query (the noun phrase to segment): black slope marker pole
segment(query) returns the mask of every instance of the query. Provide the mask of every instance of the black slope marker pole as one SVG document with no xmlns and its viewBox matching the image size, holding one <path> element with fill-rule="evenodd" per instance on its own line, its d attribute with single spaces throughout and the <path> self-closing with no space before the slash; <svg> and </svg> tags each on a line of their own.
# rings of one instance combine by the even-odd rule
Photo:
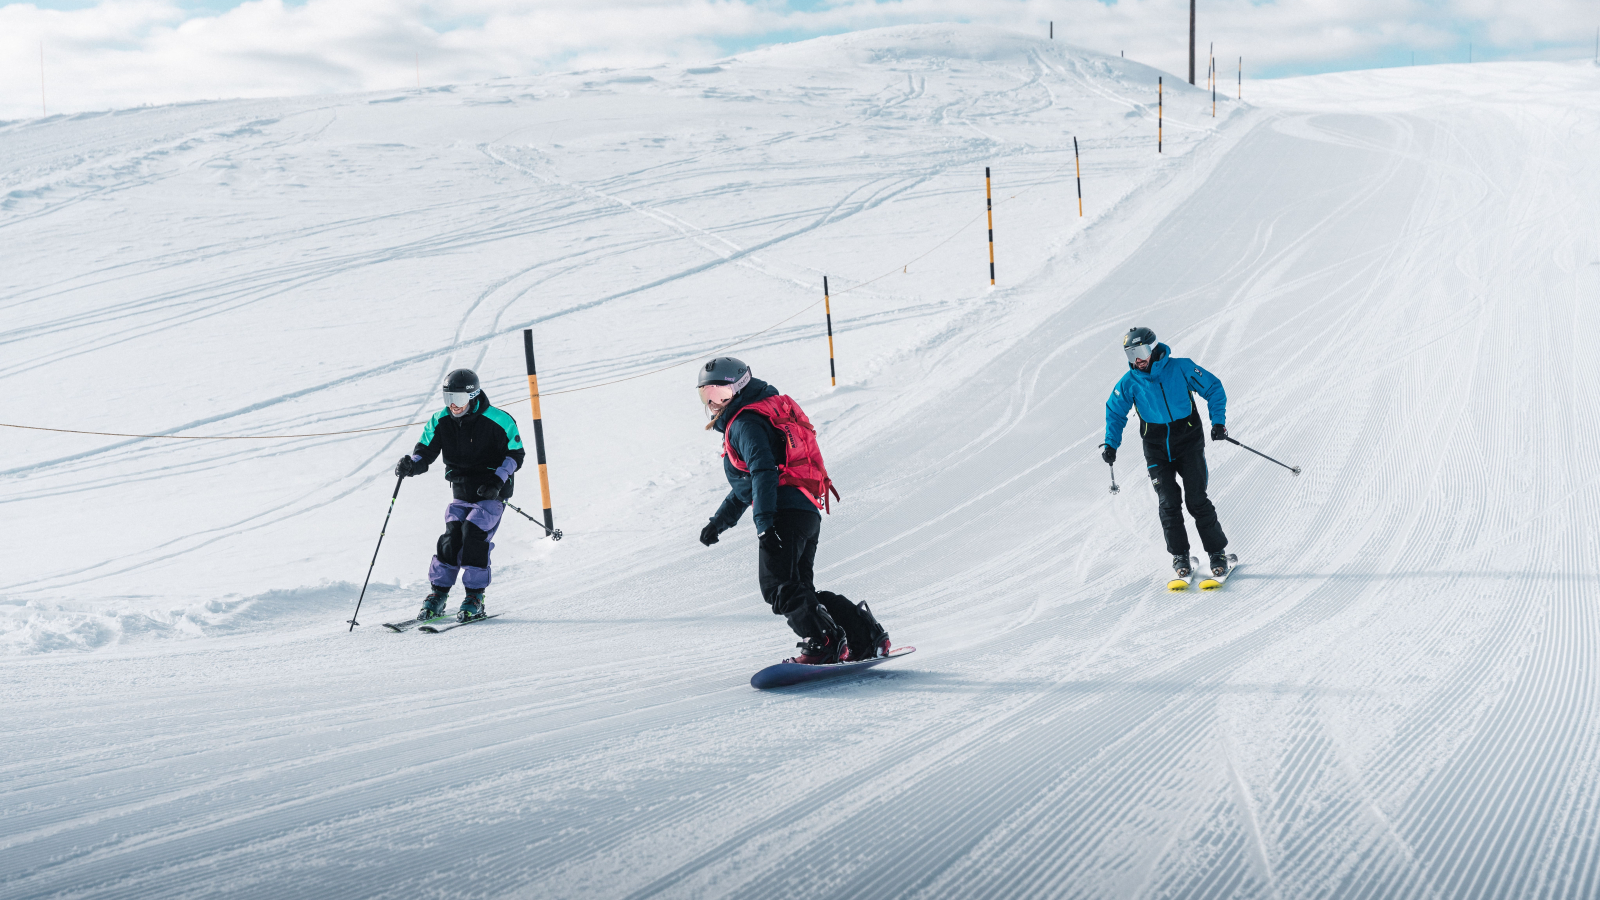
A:
<svg viewBox="0 0 1600 900">
<path fill-rule="evenodd" d="M 350 627 L 346 633 L 353 632 L 353 628 L 359 624 L 357 617 L 364 598 L 364 593 L 367 588 L 383 538 L 386 533 L 387 523 L 390 519 L 397 495 L 405 477 L 401 476 L 397 480 L 385 518 L 369 569 L 359 597 L 357 606 L 349 622 Z"/>
<path fill-rule="evenodd" d="M 830 370 L 830 380 L 832 386 L 836 386 L 836 375 L 834 353 L 834 341 L 831 323 L 831 302 L 829 296 L 828 279 L 826 274 L 823 279 L 824 285 L 825 313 L 829 348 Z"/>
</svg>

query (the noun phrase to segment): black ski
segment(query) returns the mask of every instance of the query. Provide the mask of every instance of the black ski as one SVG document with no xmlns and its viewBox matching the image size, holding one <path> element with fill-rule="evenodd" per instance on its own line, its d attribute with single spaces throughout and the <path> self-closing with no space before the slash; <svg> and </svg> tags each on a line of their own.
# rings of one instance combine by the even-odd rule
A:
<svg viewBox="0 0 1600 900">
<path fill-rule="evenodd" d="M 433 617 L 425 620 L 413 619 L 397 623 L 383 623 L 384 627 L 394 632 L 401 633 L 421 625 L 447 621 L 454 618 L 454 612 Z"/>
<path fill-rule="evenodd" d="M 419 630 L 426 633 L 442 633 L 452 629 L 498 617 L 500 613 L 477 617 L 463 622 L 455 622 L 440 626 L 430 625 L 423 625 Z"/>
</svg>

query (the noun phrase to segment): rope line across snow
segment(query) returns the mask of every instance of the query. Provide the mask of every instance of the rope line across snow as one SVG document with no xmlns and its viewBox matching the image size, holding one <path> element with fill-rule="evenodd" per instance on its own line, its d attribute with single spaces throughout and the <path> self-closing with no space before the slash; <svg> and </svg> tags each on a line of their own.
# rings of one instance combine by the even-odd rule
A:
<svg viewBox="0 0 1600 900">
<path fill-rule="evenodd" d="M 0 423 L 0 427 L 45 432 L 145 439 L 203 440 L 275 440 L 338 436 L 378 432 L 421 426 L 425 422 L 409 422 L 404 424 L 331 432 L 267 435 L 189 435 L 120 433 L 67 429 Z M 661 367 L 632 375 L 588 385 L 554 391 L 540 391 L 541 398 L 596 389 L 658 374 L 698 361 L 708 354 L 698 353 Z M 765 328 L 708 352 L 713 356 L 747 343 L 789 322 L 825 302 L 819 299 Z M 980 212 L 944 239 L 900 266 L 903 272 L 912 264 L 919 262 L 963 233 L 985 215 Z M 897 273 L 891 268 L 879 275 L 834 293 L 838 296 L 865 287 Z M 1002 204 L 1029 192 L 1025 189 L 998 201 Z M 532 402 L 530 398 L 516 401 L 518 405 Z M 1055 173 L 1050 173 L 1040 183 L 1047 183 Z M 1057 172 L 1066 169 L 1064 164 Z"/>
</svg>

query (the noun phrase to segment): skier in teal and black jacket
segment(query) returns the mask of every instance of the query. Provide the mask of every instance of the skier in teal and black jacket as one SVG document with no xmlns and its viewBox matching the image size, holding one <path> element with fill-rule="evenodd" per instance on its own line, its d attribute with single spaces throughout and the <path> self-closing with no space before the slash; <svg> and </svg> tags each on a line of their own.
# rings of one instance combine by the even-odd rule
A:
<svg viewBox="0 0 1600 900">
<path fill-rule="evenodd" d="M 1190 576 L 1190 548 L 1182 513 L 1185 505 L 1193 518 L 1214 576 L 1227 572 L 1226 538 L 1207 492 L 1208 469 L 1204 455 L 1204 430 L 1193 394 L 1197 392 L 1206 400 L 1214 442 L 1226 439 L 1226 395 L 1221 381 L 1190 359 L 1173 357 L 1168 346 L 1157 342 L 1153 330 L 1135 326 L 1123 339 L 1129 368 L 1113 389 L 1106 404 L 1106 428 L 1102 459 L 1114 464 L 1130 410 L 1138 409 L 1145 460 L 1159 503 L 1159 515 L 1167 548 L 1179 577 Z"/>
<path fill-rule="evenodd" d="M 463 622 L 485 617 L 485 591 L 491 580 L 490 554 L 506 500 L 511 497 L 515 486 L 514 474 L 525 462 L 525 451 L 516 422 L 508 413 L 491 405 L 474 371 L 462 368 L 448 373 L 442 389 L 446 408 L 438 411 L 429 421 L 412 453 L 400 458 L 394 472 L 401 478 L 422 474 L 442 454 L 454 498 L 446 509 L 445 530 L 438 540 L 428 569 L 431 589 L 417 618 L 427 620 L 444 615 L 448 594 L 459 577 L 467 590 L 457 616 Z"/>
</svg>

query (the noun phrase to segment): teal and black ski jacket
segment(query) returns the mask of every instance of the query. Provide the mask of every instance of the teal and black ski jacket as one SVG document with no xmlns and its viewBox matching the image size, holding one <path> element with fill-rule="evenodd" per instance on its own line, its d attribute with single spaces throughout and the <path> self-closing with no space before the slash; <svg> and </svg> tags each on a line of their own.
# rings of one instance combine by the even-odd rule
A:
<svg viewBox="0 0 1600 900">
<path fill-rule="evenodd" d="M 466 413 L 458 418 L 451 416 L 448 407 L 435 413 L 426 426 L 412 456 L 417 465 L 413 472 L 420 475 L 442 453 L 446 467 L 445 477 L 453 486 L 454 499 L 472 502 L 479 501 L 477 489 L 486 484 L 502 483 L 501 499 L 511 498 L 514 486 L 514 472 L 524 464 L 525 450 L 516 422 L 510 414 L 489 404 L 486 393 L 480 392 Z"/>
<path fill-rule="evenodd" d="M 1142 372 L 1129 363 L 1129 370 L 1117 383 L 1107 400 L 1105 444 L 1119 448 L 1130 410 L 1137 408 L 1147 462 L 1153 464 L 1172 461 L 1198 443 L 1203 447 L 1204 433 L 1192 392 L 1198 392 L 1205 400 L 1212 424 L 1226 424 L 1226 395 L 1221 381 L 1190 359 L 1172 357 L 1167 345 L 1158 343 L 1153 353 L 1149 372 Z"/>
</svg>

